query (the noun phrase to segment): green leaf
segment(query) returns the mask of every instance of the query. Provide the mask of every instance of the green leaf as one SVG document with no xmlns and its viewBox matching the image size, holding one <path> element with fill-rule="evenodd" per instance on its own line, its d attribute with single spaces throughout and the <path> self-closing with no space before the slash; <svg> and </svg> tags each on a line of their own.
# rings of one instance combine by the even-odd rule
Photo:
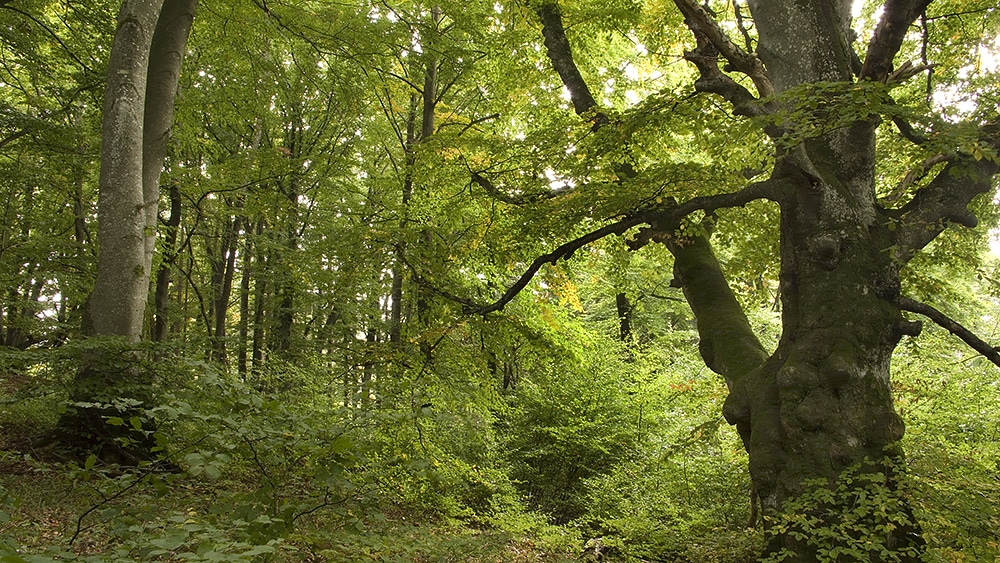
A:
<svg viewBox="0 0 1000 563">
<path fill-rule="evenodd" d="M 221 471 L 218 466 L 214 465 L 205 465 L 203 471 L 204 475 L 213 480 L 218 479 L 221 475 Z"/>
<path fill-rule="evenodd" d="M 173 551 L 184 545 L 184 544 L 188 537 L 186 532 L 182 530 L 175 530 L 164 537 L 151 540 L 149 543 L 168 551 Z"/>
</svg>

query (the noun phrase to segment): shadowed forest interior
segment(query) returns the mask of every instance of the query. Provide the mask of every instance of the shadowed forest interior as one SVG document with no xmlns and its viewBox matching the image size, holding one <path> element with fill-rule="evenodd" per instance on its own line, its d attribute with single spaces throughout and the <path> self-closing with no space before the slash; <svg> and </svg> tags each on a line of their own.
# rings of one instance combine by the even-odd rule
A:
<svg viewBox="0 0 1000 563">
<path fill-rule="evenodd" d="M 1000 267 L 997 195 L 1000 141 L 1000 10 L 994 0 L 582 0 L 410 1 L 250 0 L 0 0 L 0 562 L 615 562 L 619 563 L 1000 562 Z"/>
</svg>

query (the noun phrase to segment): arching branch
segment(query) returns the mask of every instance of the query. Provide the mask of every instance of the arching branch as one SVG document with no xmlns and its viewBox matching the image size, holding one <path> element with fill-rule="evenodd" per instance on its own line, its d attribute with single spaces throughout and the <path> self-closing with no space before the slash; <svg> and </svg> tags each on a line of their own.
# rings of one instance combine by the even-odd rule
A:
<svg viewBox="0 0 1000 563">
<path fill-rule="evenodd" d="M 903 310 L 923 315 L 950 332 L 1000 368 L 1000 352 L 998 348 L 990 345 L 964 326 L 930 305 L 902 296 L 899 301 L 899 306 Z"/>
<path fill-rule="evenodd" d="M 499 188 L 490 180 L 479 173 L 470 170 L 472 182 L 478 185 L 492 198 L 508 204 L 517 206 L 524 205 L 554 198 L 567 193 L 567 190 L 551 190 L 538 192 L 525 195 L 512 195 L 503 191 Z"/>
<path fill-rule="evenodd" d="M 537 257 L 519 278 L 511 284 L 501 297 L 492 303 L 484 304 L 450 293 L 437 287 L 422 277 L 415 267 L 407 263 L 418 283 L 446 298 L 463 305 L 466 313 L 473 314 L 486 314 L 503 309 L 509 303 L 522 291 L 545 264 L 555 264 L 560 260 L 569 259 L 580 248 L 611 235 L 621 235 L 631 228 L 643 224 L 655 224 L 660 225 L 677 224 L 686 216 L 700 210 L 709 213 L 724 208 L 741 207 L 752 201 L 760 199 L 776 199 L 778 184 L 771 180 L 752 184 L 736 192 L 697 197 L 677 205 L 639 211 L 608 225 L 565 243 L 551 251 Z"/>
<path fill-rule="evenodd" d="M 926 143 L 927 139 L 925 135 L 914 128 L 907 120 L 900 116 L 891 116 L 891 120 L 897 127 L 900 133 L 904 138 L 917 145 L 922 145 Z"/>
<path fill-rule="evenodd" d="M 972 156 L 963 156 L 947 163 L 928 184 L 917 191 L 909 202 L 901 208 L 900 227 L 895 230 L 896 245 L 894 250 L 895 258 L 901 263 L 907 263 L 915 253 L 933 240 L 952 222 L 973 229 L 978 223 L 978 219 L 967 207 L 977 195 L 989 192 L 993 188 L 994 177 L 1000 170 L 1000 166 L 987 158 L 976 159 Z"/>
<path fill-rule="evenodd" d="M 555 264 L 561 259 L 569 259 L 578 249 L 611 235 L 620 235 L 632 227 L 648 222 L 659 215 L 659 211 L 646 211 L 625 218 L 565 243 L 550 252 L 538 256 L 525 271 L 504 293 L 500 298 L 491 303 L 481 303 L 451 293 L 436 286 L 421 276 L 418 270 L 404 259 L 404 263 L 408 266 L 419 284 L 450 300 L 461 304 L 466 314 L 478 314 L 485 315 L 502 309 L 522 291 L 545 264 Z"/>
</svg>

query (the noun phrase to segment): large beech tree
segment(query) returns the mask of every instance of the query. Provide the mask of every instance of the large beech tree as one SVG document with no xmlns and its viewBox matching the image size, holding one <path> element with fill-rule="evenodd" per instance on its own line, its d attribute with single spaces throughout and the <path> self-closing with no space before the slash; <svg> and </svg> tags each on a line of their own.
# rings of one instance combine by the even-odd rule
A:
<svg viewBox="0 0 1000 563">
<path fill-rule="evenodd" d="M 184 50 L 198 0 L 129 0 L 121 5 L 109 63 L 103 113 L 98 205 L 98 232 L 99 246 L 96 281 L 84 317 L 84 334 L 120 337 L 131 343 L 140 341 L 143 330 L 158 216 L 159 186 L 173 114 L 174 101 Z M 110 459 L 132 461 L 149 455 L 150 440 L 137 440 L 138 448 L 122 446 L 121 436 L 107 424 L 108 407 L 90 407 L 119 402 L 113 409 L 133 409 L 143 396 L 133 386 L 145 384 L 129 362 L 121 363 L 120 358 L 92 357 L 77 374 L 72 398 L 76 403 L 60 421 L 60 432 L 87 449 L 102 451 Z"/>
<path fill-rule="evenodd" d="M 889 361 L 902 336 L 920 334 L 920 322 L 906 320 L 902 311 L 915 311 L 947 324 L 947 317 L 901 293 L 901 270 L 951 224 L 975 228 L 978 218 L 967 208 L 975 198 L 992 190 L 997 169 L 996 150 L 1000 143 L 1000 121 L 995 117 L 967 124 L 964 140 L 931 141 L 948 128 L 928 117 L 916 126 L 892 99 L 893 89 L 929 67 L 894 60 L 915 23 L 928 9 L 932 0 L 891 0 L 885 4 L 863 52 L 855 53 L 850 0 L 749 0 L 749 12 L 724 25 L 710 10 L 692 0 L 674 0 L 692 37 L 684 58 L 698 70 L 694 90 L 727 103 L 732 113 L 757 125 L 773 148 L 773 166 L 748 174 L 755 180 L 736 190 L 684 199 L 677 197 L 625 213 L 625 218 L 571 241 L 535 261 L 527 273 L 495 304 L 471 307 L 480 312 L 496 310 L 514 296 L 543 264 L 567 257 L 590 241 L 642 225 L 631 245 L 666 244 L 673 255 L 675 283 L 681 286 L 697 320 L 701 355 L 709 368 L 724 377 L 730 392 L 724 408 L 725 419 L 736 426 L 750 456 L 750 474 L 764 510 L 773 512 L 820 481 L 832 483 L 847 470 L 883 476 L 890 490 L 895 486 L 904 426 L 893 405 Z M 726 280 L 709 241 L 717 210 L 743 206 L 755 200 L 768 200 L 780 208 L 780 297 L 783 330 L 776 350 L 766 350 Z M 539 21 L 547 54 L 575 110 L 596 131 L 618 127 L 614 119 L 598 102 L 576 64 L 559 3 L 537 0 L 529 4 Z M 875 148 L 889 121 L 896 125 L 894 134 L 937 154 L 915 176 L 926 175 L 918 186 L 903 183 L 909 198 L 890 203 L 877 196 L 876 181 L 885 166 Z M 893 554 L 869 553 L 873 560 L 917 560 L 922 547 L 918 526 L 904 502 L 888 527 L 870 530 Z M 767 550 L 790 561 L 817 561 L 817 546 L 787 529 L 774 531 Z M 641 186 L 644 170 L 625 161 L 611 165 L 620 185 Z M 816 507 L 815 517 L 833 527 L 845 507 Z M 952 323 L 965 340 L 996 362 L 997 353 Z M 492 193 L 499 189 L 489 177 L 476 173 L 473 180 Z M 742 30 L 739 47 L 726 30 Z M 694 217 L 703 217 L 698 228 L 689 228 Z"/>
</svg>

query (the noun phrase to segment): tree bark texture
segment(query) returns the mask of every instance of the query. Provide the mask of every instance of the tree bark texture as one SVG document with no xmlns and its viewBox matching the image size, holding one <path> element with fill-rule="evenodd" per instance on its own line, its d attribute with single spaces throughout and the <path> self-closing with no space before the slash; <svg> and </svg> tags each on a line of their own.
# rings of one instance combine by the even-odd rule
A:
<svg viewBox="0 0 1000 563">
<path fill-rule="evenodd" d="M 146 260 L 147 219 L 143 185 L 143 126 L 148 64 L 153 34 L 163 0 L 141 0 L 122 4 L 109 64 L 104 107 L 98 205 L 98 236 L 99 244 L 97 276 L 89 304 L 92 333 L 96 335 L 116 335 L 136 342 L 140 339 L 149 279 L 149 267 Z"/>
<path fill-rule="evenodd" d="M 158 187 L 173 110 L 173 103 L 183 52 L 195 4 L 193 0 L 137 0 L 123 2 L 110 60 L 104 108 L 98 206 L 98 273 L 89 305 L 92 334 L 115 335 L 137 342 L 141 336 L 148 289 L 157 215 Z"/>
<path fill-rule="evenodd" d="M 160 195 L 160 177 L 167 152 L 167 146 L 173 122 L 174 106 L 185 49 L 199 0 L 165 0 L 156 25 L 150 49 L 144 110 L 143 133 L 143 198 L 145 203 L 146 221 L 145 260 L 150 264 L 155 247 L 155 235 L 158 218 L 158 203 Z"/>
<path fill-rule="evenodd" d="M 729 320 L 726 331 L 713 331 L 706 321 L 714 317 L 701 303 L 720 303 L 711 283 L 693 282 L 683 273 L 699 260 L 688 247 L 674 252 L 679 277 L 697 318 L 705 363 L 726 377 L 732 392 L 724 408 L 727 419 L 738 427 L 750 454 L 751 475 L 765 511 L 775 513 L 819 479 L 831 484 L 847 470 L 882 474 L 888 487 L 894 487 L 893 462 L 902 458 L 898 443 L 904 432 L 903 421 L 894 410 L 890 382 L 890 361 L 894 348 L 908 327 L 900 312 L 900 268 L 950 222 L 975 225 L 965 208 L 974 195 L 987 190 L 995 165 L 980 163 L 953 164 L 972 174 L 941 174 L 903 210 L 903 226 L 890 231 L 893 220 L 878 204 L 875 194 L 875 120 L 860 120 L 777 153 L 771 180 L 781 187 L 774 198 L 780 207 L 782 336 L 775 352 L 762 362 L 759 348 L 739 344 L 752 341 L 753 333 L 736 312 L 722 313 Z M 850 1 L 751 1 L 750 6 L 760 37 L 758 51 L 777 94 L 803 84 L 852 81 L 852 55 L 849 44 Z M 900 43 L 892 35 L 902 33 L 928 2 L 891 2 L 873 40 L 864 68 L 888 65 Z M 879 538 L 891 548 L 918 555 L 923 544 L 908 508 L 903 506 L 902 524 Z M 788 561 L 817 561 L 816 546 L 787 534 L 776 533 L 768 549 L 773 554 L 785 549 L 796 554 Z M 836 526 L 836 509 L 817 512 L 825 525 Z M 879 50 L 879 44 L 895 44 L 888 54 Z M 729 293 L 720 283 L 718 294 Z M 727 351 L 720 362 L 718 351 Z M 888 57 L 881 63 L 871 58 Z"/>
</svg>

